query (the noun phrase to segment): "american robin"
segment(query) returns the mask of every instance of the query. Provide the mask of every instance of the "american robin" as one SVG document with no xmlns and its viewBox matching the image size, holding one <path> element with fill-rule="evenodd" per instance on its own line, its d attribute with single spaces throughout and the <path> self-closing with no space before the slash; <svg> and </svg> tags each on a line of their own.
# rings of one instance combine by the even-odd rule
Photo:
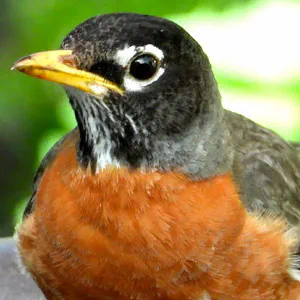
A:
<svg viewBox="0 0 300 300">
<path fill-rule="evenodd" d="M 33 194 L 25 210 L 23 222 L 18 231 L 20 256 L 24 264 L 48 299 L 294 299 L 300 298 L 300 277 L 293 254 L 299 242 L 299 230 L 295 228 L 300 219 L 300 162 L 296 148 L 272 132 L 235 113 L 227 111 L 222 107 L 220 94 L 208 58 L 195 40 L 179 26 L 167 20 L 145 15 L 120 13 L 97 16 L 77 26 L 64 40 L 60 50 L 37 53 L 16 61 L 14 68 L 33 76 L 64 84 L 79 126 L 51 148 L 36 174 Z"/>
</svg>

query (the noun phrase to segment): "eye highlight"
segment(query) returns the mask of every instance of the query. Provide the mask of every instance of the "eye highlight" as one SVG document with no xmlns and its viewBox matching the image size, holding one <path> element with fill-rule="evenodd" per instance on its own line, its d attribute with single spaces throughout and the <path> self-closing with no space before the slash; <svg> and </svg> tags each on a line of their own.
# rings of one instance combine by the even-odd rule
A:
<svg viewBox="0 0 300 300">
<path fill-rule="evenodd" d="M 156 73 L 159 65 L 157 58 L 150 54 L 143 54 L 139 56 L 138 56 L 132 60 L 130 64 L 129 71 L 130 75 L 136 79 L 142 81 L 151 79 Z"/>
</svg>

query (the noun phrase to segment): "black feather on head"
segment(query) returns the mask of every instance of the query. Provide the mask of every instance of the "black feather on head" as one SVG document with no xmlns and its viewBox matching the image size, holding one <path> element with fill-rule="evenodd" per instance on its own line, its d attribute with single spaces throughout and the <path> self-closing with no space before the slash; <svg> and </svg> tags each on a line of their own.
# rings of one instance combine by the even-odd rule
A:
<svg viewBox="0 0 300 300">
<path fill-rule="evenodd" d="M 199 44 L 185 31 L 179 26 L 170 21 L 152 16 L 124 13 L 119 13 L 98 16 L 88 20 L 76 27 L 63 41 L 62 48 L 73 50 L 79 68 L 98 74 L 115 83 L 124 90 L 124 94 L 120 95 L 108 90 L 100 96 L 94 96 L 72 88 L 66 88 L 76 115 L 81 135 L 81 140 L 79 149 L 81 160 L 86 165 L 90 163 L 101 168 L 107 163 L 115 163 L 132 167 L 156 168 L 166 170 L 182 169 L 185 165 L 185 172 L 204 177 L 210 173 L 208 169 L 202 172 L 207 152 L 218 148 L 224 144 L 222 134 L 215 134 L 222 125 L 223 111 L 217 86 L 209 61 Z M 218 166 L 225 167 L 220 162 L 223 158 L 217 150 L 216 153 Z M 212 131 L 216 140 L 210 141 Z"/>
</svg>

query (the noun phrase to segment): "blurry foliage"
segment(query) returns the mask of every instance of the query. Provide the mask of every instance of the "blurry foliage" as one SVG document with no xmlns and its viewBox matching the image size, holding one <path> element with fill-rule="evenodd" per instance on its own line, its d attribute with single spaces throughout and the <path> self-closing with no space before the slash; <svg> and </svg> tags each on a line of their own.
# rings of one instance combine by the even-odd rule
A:
<svg viewBox="0 0 300 300">
<path fill-rule="evenodd" d="M 217 15 L 231 9 L 247 9 L 250 0 L 197 0 L 174 0 L 170 1 L 142 0 L 123 1 L 119 0 L 89 0 L 81 2 L 66 0 L 53 0 L 49 1 L 33 0 L 29 1 L 11 0 L 0 0 L 1 7 L 0 14 L 0 35 L 1 39 L 0 74 L 1 85 L 0 96 L 0 226 L 0 236 L 12 234 L 16 219 L 15 214 L 19 215 L 23 207 L 20 208 L 20 202 L 27 201 L 30 194 L 33 175 L 42 157 L 52 144 L 75 125 L 70 108 L 61 88 L 54 84 L 37 80 L 16 72 L 9 72 L 9 68 L 16 59 L 30 53 L 58 48 L 65 35 L 78 24 L 94 15 L 112 12 L 133 12 L 151 14 L 159 16 L 181 15 L 181 17 L 197 8 L 210 14 Z M 242 78 L 231 77 L 227 74 L 220 74 L 218 78 L 220 84 L 247 90 L 260 90 L 257 84 Z M 289 89 L 288 85 L 284 88 Z"/>
</svg>

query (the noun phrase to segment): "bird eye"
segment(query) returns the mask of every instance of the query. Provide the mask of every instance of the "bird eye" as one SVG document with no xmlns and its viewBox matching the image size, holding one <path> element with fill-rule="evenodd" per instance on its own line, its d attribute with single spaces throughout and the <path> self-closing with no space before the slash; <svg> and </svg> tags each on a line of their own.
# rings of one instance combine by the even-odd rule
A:
<svg viewBox="0 0 300 300">
<path fill-rule="evenodd" d="M 131 62 L 129 71 L 132 77 L 133 76 L 135 79 L 140 80 L 147 80 L 151 78 L 156 73 L 158 65 L 158 63 L 157 59 L 153 56 L 149 54 L 144 54 L 142 55 L 137 57 Z"/>
</svg>

